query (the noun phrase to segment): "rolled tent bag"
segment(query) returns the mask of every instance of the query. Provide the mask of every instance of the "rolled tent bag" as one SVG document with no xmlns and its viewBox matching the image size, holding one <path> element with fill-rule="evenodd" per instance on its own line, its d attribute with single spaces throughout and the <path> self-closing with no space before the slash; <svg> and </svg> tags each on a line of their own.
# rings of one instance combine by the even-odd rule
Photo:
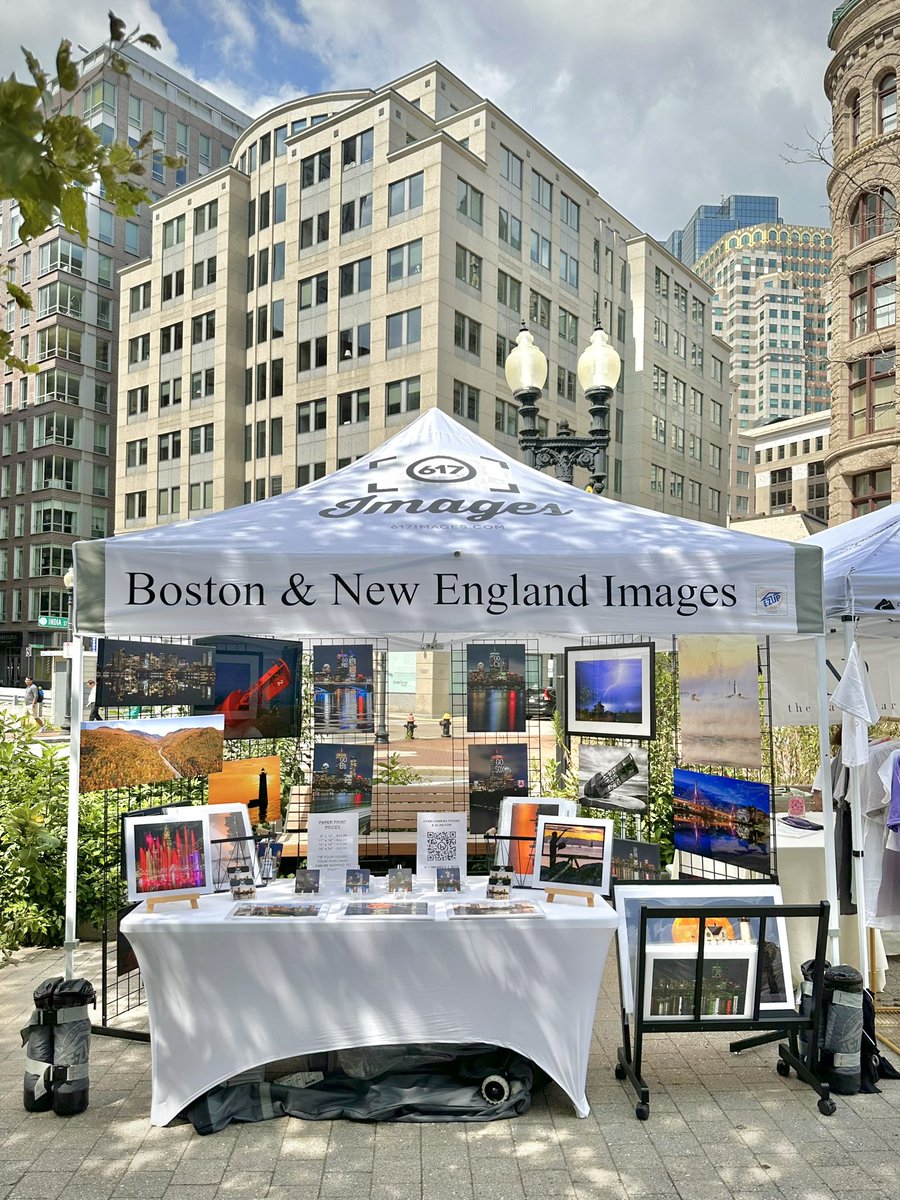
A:
<svg viewBox="0 0 900 1200">
<path fill-rule="evenodd" d="M 96 1002 L 94 987 L 86 979 L 70 979 L 57 984 L 54 993 L 57 1022 L 54 1035 L 53 1112 L 60 1116 L 70 1116 L 86 1111 L 89 1099 L 89 1065 L 91 1034 L 91 1024 L 87 1006 Z"/>
<path fill-rule="evenodd" d="M 834 1092 L 847 1095 L 858 1093 L 861 1081 L 861 1053 L 863 1033 L 863 977 L 857 969 L 848 965 L 838 965 L 826 971 L 824 979 L 826 994 L 825 1030 L 822 1067 L 826 1078 Z"/>
<path fill-rule="evenodd" d="M 23 1100 L 25 1109 L 30 1112 L 49 1111 L 52 1107 L 52 1077 L 54 1038 L 54 1026 L 44 1023 L 43 1016 L 50 1011 L 53 992 L 57 984 L 62 982 L 62 976 L 44 980 L 33 993 L 35 1009 L 27 1026 L 20 1031 L 25 1051 L 24 1092 Z"/>
<path fill-rule="evenodd" d="M 29 1025 L 20 1032 L 26 1049 L 26 1065 L 24 1081 L 24 1107 L 30 1111 L 47 1111 L 52 1108 L 58 1116 L 71 1116 L 82 1112 L 88 1107 L 91 1024 L 87 1007 L 96 1001 L 94 988 L 88 980 L 55 978 L 44 981 L 34 992 L 35 1009 Z"/>
</svg>

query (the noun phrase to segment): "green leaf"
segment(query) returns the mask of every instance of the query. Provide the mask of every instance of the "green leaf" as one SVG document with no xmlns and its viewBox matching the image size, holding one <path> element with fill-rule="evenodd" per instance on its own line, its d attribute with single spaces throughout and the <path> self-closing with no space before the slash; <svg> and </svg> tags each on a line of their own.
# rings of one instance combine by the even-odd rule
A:
<svg viewBox="0 0 900 1200">
<path fill-rule="evenodd" d="M 108 15 L 109 19 L 110 41 L 114 43 L 120 43 L 125 39 L 127 30 L 125 22 L 109 10 Z"/>
<path fill-rule="evenodd" d="M 85 194 L 78 186 L 70 186 L 63 191 L 59 208 L 61 220 L 66 229 L 78 233 L 83 243 L 87 244 L 88 236 L 88 231 Z"/>
<path fill-rule="evenodd" d="M 79 80 L 78 69 L 71 60 L 71 42 L 65 38 L 60 44 L 56 58 L 56 72 L 60 89 L 67 92 L 73 91 L 77 88 Z"/>
<path fill-rule="evenodd" d="M 24 56 L 30 73 L 41 93 L 45 92 L 47 85 L 47 77 L 41 66 L 39 61 L 35 55 L 25 47 L 21 47 Z"/>
<path fill-rule="evenodd" d="M 158 51 L 161 50 L 162 44 L 159 38 L 154 35 L 155 34 L 146 33 L 137 38 L 137 42 L 140 44 L 146 45 L 153 49 Z"/>
<path fill-rule="evenodd" d="M 24 290 L 14 283 L 7 281 L 6 286 L 8 292 L 15 300 L 17 305 L 21 308 L 31 310 L 33 306 L 31 298 Z"/>
<path fill-rule="evenodd" d="M 109 60 L 109 64 L 113 71 L 122 75 L 129 75 L 129 67 L 127 62 L 120 54 L 113 54 Z"/>
</svg>

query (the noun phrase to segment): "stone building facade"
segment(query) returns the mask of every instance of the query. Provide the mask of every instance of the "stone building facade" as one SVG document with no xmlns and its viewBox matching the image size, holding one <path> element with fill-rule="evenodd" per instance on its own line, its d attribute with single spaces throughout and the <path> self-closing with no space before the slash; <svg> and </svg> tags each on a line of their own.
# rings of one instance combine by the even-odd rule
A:
<svg viewBox="0 0 900 1200">
<path fill-rule="evenodd" d="M 835 54 L 825 74 L 825 91 L 832 105 L 834 156 L 828 183 L 833 233 L 831 382 L 832 430 L 826 463 L 831 524 L 839 523 L 900 499 L 900 420 L 898 416 L 896 378 L 896 283 L 898 244 L 897 199 L 900 195 L 900 134 L 897 107 L 897 77 L 900 70 L 900 12 L 893 0 L 849 0 L 835 10 L 828 44 Z"/>
</svg>

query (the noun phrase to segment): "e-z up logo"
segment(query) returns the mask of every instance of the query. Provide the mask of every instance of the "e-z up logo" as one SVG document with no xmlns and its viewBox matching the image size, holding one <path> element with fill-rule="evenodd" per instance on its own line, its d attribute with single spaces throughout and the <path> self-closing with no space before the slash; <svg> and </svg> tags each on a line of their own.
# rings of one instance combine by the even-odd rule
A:
<svg viewBox="0 0 900 1200">
<path fill-rule="evenodd" d="M 786 592 L 784 588 L 759 586 L 757 590 L 757 612 L 775 612 L 782 608 L 785 602 Z"/>
</svg>

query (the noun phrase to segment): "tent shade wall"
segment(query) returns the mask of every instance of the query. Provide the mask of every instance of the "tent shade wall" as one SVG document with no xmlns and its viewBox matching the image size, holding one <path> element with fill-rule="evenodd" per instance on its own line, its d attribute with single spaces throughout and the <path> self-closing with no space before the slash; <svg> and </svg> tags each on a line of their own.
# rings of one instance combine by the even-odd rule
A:
<svg viewBox="0 0 900 1200">
<path fill-rule="evenodd" d="M 802 546 L 816 546 L 823 551 L 824 592 L 826 616 L 874 616 L 885 622 L 885 628 L 877 632 L 892 636 L 896 632 L 887 628 L 888 621 L 900 619 L 900 501 L 823 531 L 804 540 Z M 867 622 L 868 633 L 875 634 L 877 627 Z"/>
<path fill-rule="evenodd" d="M 661 635 L 735 631 L 760 635 L 823 632 L 821 552 L 815 547 L 770 540 L 628 505 L 580 491 L 516 461 L 434 408 L 376 450 L 322 480 L 269 500 L 178 523 L 75 546 L 75 627 L 80 635 L 194 635 L 235 632 L 287 636 L 389 635 L 396 643 L 427 644 L 427 638 L 554 634 L 578 637 L 639 630 Z"/>
</svg>

